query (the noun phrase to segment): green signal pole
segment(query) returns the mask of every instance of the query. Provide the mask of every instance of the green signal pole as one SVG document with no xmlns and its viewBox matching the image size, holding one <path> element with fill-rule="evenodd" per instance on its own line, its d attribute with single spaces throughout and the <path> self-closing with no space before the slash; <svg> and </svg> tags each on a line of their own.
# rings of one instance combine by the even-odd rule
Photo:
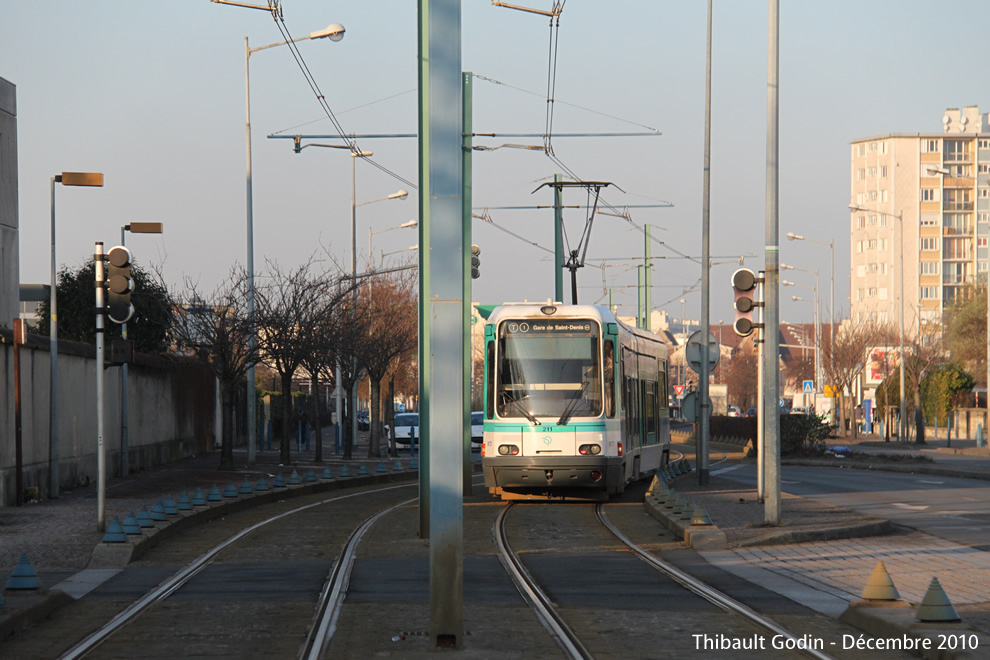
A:
<svg viewBox="0 0 990 660">
<path fill-rule="evenodd" d="M 645 230 L 644 273 L 644 320 L 643 327 L 649 331 L 651 328 L 651 243 L 650 224 L 643 225 Z"/>
<path fill-rule="evenodd" d="M 563 302 L 563 275 L 564 259 L 562 205 L 562 186 L 554 186 L 554 241 L 555 287 L 554 302 Z M 558 173 L 554 175 L 554 182 L 558 183 L 562 182 L 562 175 Z"/>
<path fill-rule="evenodd" d="M 471 264 L 472 229 L 472 111 L 472 86 L 473 74 L 469 72 L 462 72 L 462 122 L 463 126 L 462 173 L 462 248 L 464 264 L 463 295 L 463 344 L 464 348 L 463 407 L 463 433 L 464 495 L 472 494 L 471 423 L 473 372 L 472 327 L 472 287 Z"/>
</svg>

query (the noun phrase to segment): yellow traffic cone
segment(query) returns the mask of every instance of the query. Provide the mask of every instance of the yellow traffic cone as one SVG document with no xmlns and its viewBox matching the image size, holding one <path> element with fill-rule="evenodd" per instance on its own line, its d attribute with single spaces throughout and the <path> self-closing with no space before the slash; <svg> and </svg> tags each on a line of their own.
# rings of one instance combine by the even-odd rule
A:
<svg viewBox="0 0 990 660">
<path fill-rule="evenodd" d="M 861 598 L 869 600 L 888 600 L 895 601 L 900 599 L 899 594 L 891 578 L 884 565 L 883 561 L 878 561 L 874 570 L 864 590 L 861 595 Z"/>
</svg>

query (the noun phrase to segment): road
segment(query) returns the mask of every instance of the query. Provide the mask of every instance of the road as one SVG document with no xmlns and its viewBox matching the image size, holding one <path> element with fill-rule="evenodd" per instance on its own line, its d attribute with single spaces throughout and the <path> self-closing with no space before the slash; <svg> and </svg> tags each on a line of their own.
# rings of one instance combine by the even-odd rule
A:
<svg viewBox="0 0 990 660">
<path fill-rule="evenodd" d="M 898 524 L 984 551 L 990 550 L 990 499 L 987 495 L 987 481 L 918 474 L 783 465 L 781 475 L 782 492 L 815 499 L 837 506 L 849 508 L 871 515 L 889 519 Z M 757 481 L 756 465 L 735 464 L 715 470 L 713 474 L 754 486 Z"/>
</svg>

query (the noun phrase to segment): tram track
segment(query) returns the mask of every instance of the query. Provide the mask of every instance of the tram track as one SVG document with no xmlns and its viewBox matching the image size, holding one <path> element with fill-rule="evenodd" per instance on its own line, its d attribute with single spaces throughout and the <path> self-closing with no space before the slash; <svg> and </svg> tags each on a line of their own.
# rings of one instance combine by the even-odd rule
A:
<svg viewBox="0 0 990 660">
<path fill-rule="evenodd" d="M 326 505 L 404 488 L 416 487 L 416 483 L 387 486 L 325 499 L 278 513 L 246 527 L 214 546 L 129 605 L 110 620 L 59 656 L 61 660 L 73 660 L 87 657 L 109 639 L 137 621 L 156 604 L 166 600 L 217 560 L 223 553 L 266 526 L 294 515 Z M 327 580 L 321 590 L 315 610 L 314 625 L 309 631 L 300 657 L 316 658 L 332 637 L 353 564 L 355 552 L 365 532 L 383 516 L 415 500 L 407 500 L 382 509 L 365 520 L 352 533 L 336 558 Z"/>
<path fill-rule="evenodd" d="M 499 558 L 522 597 L 532 609 L 541 624 L 569 660 L 590 660 L 595 656 L 561 612 L 558 605 L 547 594 L 545 588 L 540 585 L 511 546 L 506 523 L 508 514 L 515 507 L 533 506 L 508 502 L 498 513 L 493 524 L 493 535 Z M 622 544 L 622 548 L 660 574 L 722 611 L 739 617 L 749 624 L 797 645 L 802 639 L 769 617 L 762 614 L 637 545 L 609 520 L 605 512 L 606 503 L 570 506 L 594 506 L 594 515 L 601 527 Z M 793 652 L 817 660 L 829 660 L 833 657 L 818 650 L 793 646 Z M 602 582 L 609 579 L 601 575 Z"/>
</svg>

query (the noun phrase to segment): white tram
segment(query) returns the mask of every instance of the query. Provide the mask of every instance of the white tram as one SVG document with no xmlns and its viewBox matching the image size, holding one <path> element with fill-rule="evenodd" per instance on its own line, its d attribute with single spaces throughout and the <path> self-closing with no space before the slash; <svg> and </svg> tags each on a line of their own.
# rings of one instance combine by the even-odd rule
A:
<svg viewBox="0 0 990 660">
<path fill-rule="evenodd" d="M 485 482 L 490 492 L 504 499 L 566 498 L 603 500 L 624 490 L 626 484 L 653 474 L 669 461 L 670 434 L 667 383 L 668 365 L 667 348 L 655 334 L 624 325 L 604 306 L 523 303 L 502 305 L 492 312 L 485 327 L 485 387 L 483 459 Z"/>
</svg>

